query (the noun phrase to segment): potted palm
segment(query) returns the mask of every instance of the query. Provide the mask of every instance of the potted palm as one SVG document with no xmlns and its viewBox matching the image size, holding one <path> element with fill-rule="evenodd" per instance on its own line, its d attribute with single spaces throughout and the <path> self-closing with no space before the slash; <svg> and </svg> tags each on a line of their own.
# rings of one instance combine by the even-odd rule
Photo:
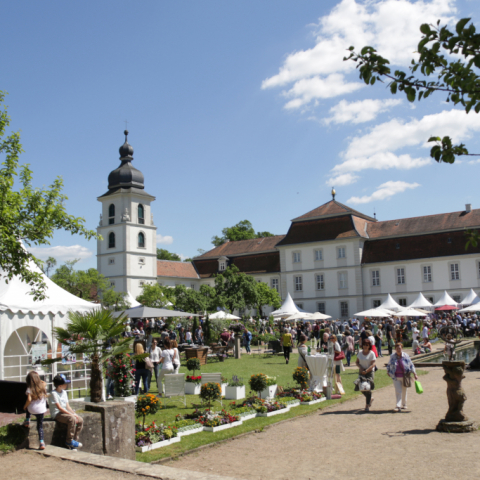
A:
<svg viewBox="0 0 480 480">
<path fill-rule="evenodd" d="M 69 353 L 87 355 L 91 360 L 91 374 L 90 383 L 91 401 L 97 403 L 105 400 L 104 378 L 103 374 L 104 366 L 110 357 L 126 353 L 129 349 L 130 338 L 123 338 L 115 343 L 110 342 L 113 338 L 120 338 L 124 330 L 124 315 L 114 319 L 111 311 L 99 309 L 88 313 L 69 312 L 69 318 L 65 328 L 58 327 L 54 329 L 54 335 L 62 345 L 68 345 Z M 62 361 L 61 357 L 42 361 L 43 365 Z"/>
</svg>

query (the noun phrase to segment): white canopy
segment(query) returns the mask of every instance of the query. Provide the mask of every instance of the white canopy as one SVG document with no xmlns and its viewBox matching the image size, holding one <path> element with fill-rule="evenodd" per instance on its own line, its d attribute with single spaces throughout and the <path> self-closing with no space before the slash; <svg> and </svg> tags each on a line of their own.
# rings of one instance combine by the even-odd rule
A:
<svg viewBox="0 0 480 480">
<path fill-rule="evenodd" d="M 133 296 L 128 290 L 124 298 L 129 303 L 131 308 L 134 307 L 140 306 L 141 305 Z"/>
<path fill-rule="evenodd" d="M 447 292 L 448 291 L 444 291 L 444 293 L 440 299 L 440 300 L 435 303 L 434 306 L 437 307 L 448 305 L 451 306 L 457 306 L 457 302 L 454 301 Z"/>
<path fill-rule="evenodd" d="M 403 317 L 401 316 L 410 317 L 423 317 L 427 316 L 427 314 L 419 311 L 419 310 L 411 308 L 406 308 L 397 314 L 397 316 Z"/>
<path fill-rule="evenodd" d="M 420 291 L 417 297 L 412 304 L 410 304 L 408 308 L 426 308 L 434 306 L 424 297 L 424 296 Z"/>
<path fill-rule="evenodd" d="M 294 302 L 289 292 L 287 296 L 281 307 L 270 314 L 275 318 L 285 318 L 299 312 L 305 312 L 298 307 Z"/>
<path fill-rule="evenodd" d="M 215 319 L 234 320 L 240 320 L 240 317 L 233 315 L 224 311 L 219 311 L 215 313 L 210 315 L 209 314 L 209 319 Z"/>
<path fill-rule="evenodd" d="M 477 303 L 473 304 L 458 311 L 464 313 L 471 312 L 475 312 L 480 311 L 480 303 Z"/>
<path fill-rule="evenodd" d="M 18 277 L 13 277 L 7 284 L 5 273 L 0 270 L 0 311 L 5 311 L 9 310 L 14 313 L 19 313 L 28 314 L 28 313 L 48 315 L 48 313 L 56 314 L 60 313 L 65 314 L 70 311 L 85 312 L 100 308 L 99 304 L 92 303 L 77 297 L 63 289 L 51 280 L 35 265 L 31 263 L 30 267 L 32 270 L 42 274 L 43 280 L 46 284 L 46 299 L 39 301 L 34 301 L 30 286 Z"/>
<path fill-rule="evenodd" d="M 315 312 L 315 313 L 309 315 L 312 315 L 308 318 L 311 320 L 322 320 L 330 318 L 333 318 L 330 316 L 319 312 Z"/>
<path fill-rule="evenodd" d="M 371 317 L 373 318 L 388 317 L 392 316 L 392 312 L 389 311 L 381 308 L 382 307 L 378 307 L 378 308 L 368 310 L 360 312 L 354 314 L 354 316 L 363 317 Z"/>
<path fill-rule="evenodd" d="M 386 310 L 400 311 L 402 308 L 392 297 L 389 293 L 386 299 L 378 308 L 383 310 L 388 309 Z"/>
<path fill-rule="evenodd" d="M 462 301 L 461 304 L 464 305 L 472 305 L 477 303 L 480 302 L 480 299 L 474 291 L 472 288 L 470 291 Z"/>
</svg>

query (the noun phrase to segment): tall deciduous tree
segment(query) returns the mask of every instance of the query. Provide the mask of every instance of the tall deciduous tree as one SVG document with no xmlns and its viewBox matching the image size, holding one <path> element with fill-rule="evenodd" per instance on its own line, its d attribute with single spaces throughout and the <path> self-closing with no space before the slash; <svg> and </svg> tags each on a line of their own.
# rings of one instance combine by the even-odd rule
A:
<svg viewBox="0 0 480 480">
<path fill-rule="evenodd" d="M 355 53 L 355 47 L 350 47 L 351 54 L 343 60 L 355 60 L 361 78 L 367 84 L 374 85 L 376 81 L 388 80 L 392 95 L 402 90 L 410 102 L 426 98 L 437 91 L 444 94 L 446 101 L 464 107 L 466 114 L 473 110 L 476 114 L 480 112 L 480 37 L 469 18 L 464 18 L 456 24 L 455 32 L 450 31 L 447 26 L 440 27 L 440 20 L 434 25 L 422 24 L 419 31 L 424 35 L 418 45 L 419 60 L 412 60 L 410 69 L 413 76 L 399 69 L 392 73 L 389 60 L 379 55 L 375 49 L 369 46 L 363 47 L 359 53 Z M 456 156 L 471 155 L 464 144 L 453 145 L 450 136 L 439 137 L 433 136 L 427 141 L 436 143 L 431 149 L 430 155 L 438 162 L 454 163 Z M 433 75 L 437 80 L 431 81 L 424 79 Z"/>
<path fill-rule="evenodd" d="M 269 232 L 265 231 L 256 233 L 250 221 L 244 220 L 231 227 L 227 227 L 222 230 L 222 237 L 216 236 L 212 237 L 212 244 L 216 246 L 222 245 L 226 240 L 232 241 L 245 240 L 274 236 Z"/>
<path fill-rule="evenodd" d="M 168 303 L 175 301 L 174 289 L 167 287 L 163 287 L 157 284 L 145 284 L 142 288 L 142 294 L 135 299 L 143 305 L 154 308 L 165 308 Z"/>
<path fill-rule="evenodd" d="M 66 230 L 73 234 L 80 234 L 88 239 L 97 237 L 96 232 L 84 228 L 84 219 L 68 215 L 65 208 L 66 195 L 62 194 L 63 181 L 58 176 L 48 188 L 33 188 L 32 183 L 32 172 L 27 165 L 19 166 L 19 157 L 22 152 L 19 133 L 6 134 L 10 121 L 4 101 L 5 93 L 0 90 L 0 157 L 4 157 L 0 170 L 0 266 L 8 280 L 17 275 L 32 287 L 33 298 L 44 299 L 46 285 L 42 278 L 42 274 L 31 269 L 29 265 L 37 259 L 24 248 L 36 245 L 47 245 L 56 230 Z"/>
<path fill-rule="evenodd" d="M 258 315 L 263 316 L 263 306 L 271 306 L 275 309 L 280 308 L 281 304 L 281 298 L 279 294 L 276 289 L 269 287 L 266 283 L 262 282 L 257 282 L 256 286 L 257 294 L 257 301 L 256 306 Z"/>
<path fill-rule="evenodd" d="M 102 292 L 102 305 L 115 311 L 122 311 L 130 308 L 131 306 L 130 302 L 126 298 L 126 292 L 117 292 L 110 288 Z"/>
</svg>

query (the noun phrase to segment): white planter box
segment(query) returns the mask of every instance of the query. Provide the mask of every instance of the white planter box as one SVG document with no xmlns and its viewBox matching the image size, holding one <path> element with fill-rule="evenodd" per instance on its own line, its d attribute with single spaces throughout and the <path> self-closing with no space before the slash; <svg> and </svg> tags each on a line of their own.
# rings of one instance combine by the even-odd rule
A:
<svg viewBox="0 0 480 480">
<path fill-rule="evenodd" d="M 262 399 L 270 399 L 275 397 L 276 395 L 277 389 L 277 385 L 271 385 L 261 392 L 259 397 Z"/>
<path fill-rule="evenodd" d="M 157 443 L 141 447 L 135 447 L 136 452 L 145 452 L 159 448 L 170 445 L 174 443 L 177 443 L 181 441 L 181 438 L 177 436 L 169 440 L 165 440 Z"/>
<path fill-rule="evenodd" d="M 301 403 L 298 399 L 298 401 L 290 403 L 287 405 L 285 405 L 289 408 L 291 408 L 295 407 L 300 406 L 300 402 Z M 281 401 L 281 399 L 279 403 L 283 403 Z"/>
<path fill-rule="evenodd" d="M 258 413 L 257 416 L 260 417 L 268 417 L 286 413 L 291 409 L 288 407 L 283 409 L 271 412 L 265 413 Z"/>
<path fill-rule="evenodd" d="M 221 394 L 223 398 L 226 394 L 226 389 L 228 384 L 226 383 L 222 383 L 221 386 Z"/>
<path fill-rule="evenodd" d="M 225 389 L 225 398 L 229 400 L 237 400 L 242 399 L 246 397 L 246 391 L 245 384 L 244 386 L 238 387 L 233 387 L 227 386 Z"/>
<path fill-rule="evenodd" d="M 199 395 L 201 391 L 201 384 L 197 384 L 192 382 L 185 382 L 185 394 L 190 395 Z"/>
<path fill-rule="evenodd" d="M 222 425 L 215 427 L 205 427 L 204 425 L 203 430 L 206 431 L 211 432 L 215 432 L 231 428 L 242 425 L 242 420 L 241 420 L 228 424 Z"/>
<path fill-rule="evenodd" d="M 326 397 L 322 397 L 322 398 L 308 402 L 301 402 L 301 405 L 311 405 L 316 404 L 322 402 L 326 400 Z"/>
<path fill-rule="evenodd" d="M 257 413 L 256 412 L 254 413 L 250 413 L 246 415 L 240 417 L 240 418 L 242 422 L 248 420 L 252 419 L 257 417 Z"/>
<path fill-rule="evenodd" d="M 130 395 L 132 396 L 122 397 L 113 397 L 113 399 L 111 400 L 118 401 L 133 402 L 134 404 L 137 400 L 137 396 L 135 395 Z"/>
<path fill-rule="evenodd" d="M 181 437 L 189 435 L 196 433 L 202 432 L 204 427 L 200 424 L 195 428 L 194 428 L 180 432 L 177 433 L 178 437 Z"/>
</svg>

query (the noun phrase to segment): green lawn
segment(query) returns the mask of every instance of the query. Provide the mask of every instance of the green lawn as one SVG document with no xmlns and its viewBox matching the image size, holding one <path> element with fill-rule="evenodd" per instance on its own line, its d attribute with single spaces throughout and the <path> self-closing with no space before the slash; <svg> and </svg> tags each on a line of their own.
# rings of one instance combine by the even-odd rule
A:
<svg viewBox="0 0 480 480">
<path fill-rule="evenodd" d="M 291 409 L 288 413 L 266 418 L 257 418 L 246 421 L 241 426 L 214 433 L 208 432 L 203 432 L 183 437 L 181 442 L 149 452 L 136 454 L 137 461 L 150 462 L 164 458 L 175 456 L 197 447 L 233 437 L 243 433 L 261 429 L 266 426 L 290 418 L 310 413 L 336 403 L 340 403 L 361 394 L 354 392 L 353 382 L 359 374 L 355 368 L 342 373 L 343 385 L 346 393 L 341 400 L 329 400 L 313 405 L 302 405 Z M 297 365 L 298 354 L 292 354 L 289 365 L 286 365 L 283 356 L 278 355 L 265 358 L 261 355 L 252 354 L 251 356 L 243 354 L 240 360 L 229 358 L 224 362 L 213 361 L 207 365 L 202 367 L 202 372 L 221 372 L 223 376 L 229 378 L 233 375 L 243 378 L 249 395 L 248 380 L 252 374 L 261 373 L 277 377 L 277 384 L 283 386 L 295 386 L 291 376 Z M 192 404 L 200 404 L 199 396 L 187 395 L 187 409 L 180 402 L 170 403 L 154 415 L 146 416 L 148 424 L 155 419 L 157 423 L 174 424 L 176 415 L 192 411 Z M 392 383 L 385 370 L 380 370 L 376 372 L 375 383 L 377 389 Z M 156 394 L 156 383 L 152 382 L 151 392 Z M 228 408 L 230 401 L 224 399 L 224 408 Z M 179 372 L 188 374 L 186 368 L 182 366 Z M 218 401 L 213 408 L 220 409 Z M 351 358 L 354 365 L 355 358 Z"/>
</svg>

